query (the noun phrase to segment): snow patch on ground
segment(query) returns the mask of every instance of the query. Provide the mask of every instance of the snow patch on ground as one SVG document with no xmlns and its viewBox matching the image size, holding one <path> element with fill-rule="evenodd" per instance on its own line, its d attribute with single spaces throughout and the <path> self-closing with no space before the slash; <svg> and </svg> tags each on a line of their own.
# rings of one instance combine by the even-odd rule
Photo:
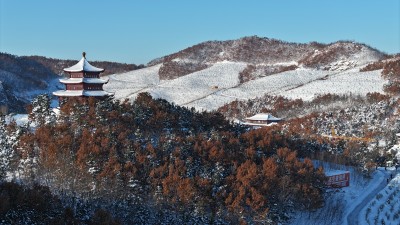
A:
<svg viewBox="0 0 400 225">
<path fill-rule="evenodd" d="M 18 126 L 23 126 L 27 124 L 28 124 L 29 121 L 28 116 L 30 115 L 26 114 L 9 114 L 11 115 L 7 115 L 5 119 L 6 123 L 8 124 L 14 121 L 15 121 Z"/>
</svg>

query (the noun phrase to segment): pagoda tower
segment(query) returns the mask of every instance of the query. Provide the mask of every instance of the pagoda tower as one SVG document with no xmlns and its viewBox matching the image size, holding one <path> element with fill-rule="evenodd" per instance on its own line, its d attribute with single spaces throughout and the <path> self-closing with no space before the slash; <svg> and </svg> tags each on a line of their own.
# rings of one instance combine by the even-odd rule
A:
<svg viewBox="0 0 400 225">
<path fill-rule="evenodd" d="M 86 54 L 87 53 L 83 52 L 83 56 L 81 60 L 76 64 L 68 68 L 64 68 L 64 71 L 68 74 L 66 78 L 58 80 L 66 86 L 65 90 L 53 92 L 53 94 L 57 96 L 61 99 L 65 97 L 91 97 L 103 98 L 113 94 L 103 90 L 103 84 L 107 84 L 108 80 L 102 79 L 100 77 L 100 73 L 104 72 L 104 69 L 95 67 L 89 64 L 89 63 L 86 59 Z"/>
</svg>

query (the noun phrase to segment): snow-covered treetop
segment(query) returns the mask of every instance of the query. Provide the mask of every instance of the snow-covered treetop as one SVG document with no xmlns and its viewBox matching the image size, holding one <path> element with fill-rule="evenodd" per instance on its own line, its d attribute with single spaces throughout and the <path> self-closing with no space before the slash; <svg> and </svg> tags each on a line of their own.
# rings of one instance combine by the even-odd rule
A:
<svg viewBox="0 0 400 225">
<path fill-rule="evenodd" d="M 104 70 L 105 69 L 95 67 L 90 64 L 89 63 L 86 59 L 85 55 L 87 54 L 83 53 L 83 56 L 81 60 L 76 64 L 68 68 L 64 68 L 64 71 L 69 72 L 79 72 L 83 71 L 88 72 L 103 72 Z"/>
</svg>

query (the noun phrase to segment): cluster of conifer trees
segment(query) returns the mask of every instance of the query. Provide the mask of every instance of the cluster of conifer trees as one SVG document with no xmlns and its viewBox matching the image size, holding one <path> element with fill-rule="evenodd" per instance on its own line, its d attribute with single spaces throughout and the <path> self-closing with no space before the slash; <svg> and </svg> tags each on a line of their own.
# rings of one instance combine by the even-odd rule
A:
<svg viewBox="0 0 400 225">
<path fill-rule="evenodd" d="M 15 179 L 19 179 L 28 185 L 36 183 L 46 186 L 62 200 L 64 207 L 69 207 L 73 215 L 79 218 L 88 214 L 92 215 L 99 208 L 104 208 L 124 223 L 162 221 L 171 221 L 189 223 L 195 220 L 206 222 L 220 221 L 231 222 L 261 220 L 283 220 L 288 209 L 294 207 L 310 210 L 323 206 L 323 193 L 325 177 L 322 168 L 314 168 L 312 162 L 307 157 L 307 145 L 303 140 L 293 139 L 280 129 L 268 128 L 249 131 L 242 127 L 231 123 L 218 113 L 198 112 L 181 107 L 160 99 L 155 100 L 148 93 L 141 93 L 133 103 L 116 101 L 109 99 L 100 101 L 92 98 L 82 99 L 70 99 L 63 103 L 57 116 L 53 116 L 49 104 L 44 104 L 50 99 L 44 98 L 32 104 L 30 118 L 32 123 L 36 125 L 25 131 L 18 139 L 18 146 L 14 148 L 14 155 L 8 171 L 15 174 Z M 302 159 L 297 156 L 297 149 Z M 171 213 L 176 216 L 171 219 Z"/>
</svg>

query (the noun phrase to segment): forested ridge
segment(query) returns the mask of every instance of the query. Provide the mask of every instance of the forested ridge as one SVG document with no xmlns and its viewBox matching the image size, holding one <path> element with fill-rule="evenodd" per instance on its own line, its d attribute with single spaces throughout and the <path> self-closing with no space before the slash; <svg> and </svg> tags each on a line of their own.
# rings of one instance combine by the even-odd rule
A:
<svg viewBox="0 0 400 225">
<path fill-rule="evenodd" d="M 100 101 L 90 98 L 84 100 L 70 99 L 62 104 L 59 115 L 54 115 L 50 108 L 50 97 L 42 95 L 34 100 L 30 109 L 30 125 L 23 127 L 1 122 L 4 135 L 0 134 L 3 158 L 0 177 L 10 179 L 19 184 L 4 182 L 0 189 L 0 197 L 9 201 L 1 201 L 0 217 L 4 223 L 14 223 L 16 214 L 21 213 L 33 223 L 45 223 L 43 217 L 29 216 L 29 203 L 25 208 L 10 204 L 11 198 L 6 185 L 15 185 L 29 196 L 32 192 L 37 198 L 54 198 L 56 210 L 41 209 L 33 212 L 52 215 L 46 218 L 73 218 L 76 224 L 89 224 L 102 217 L 113 223 L 132 224 L 192 224 L 196 223 L 223 224 L 252 223 L 258 220 L 273 224 L 288 219 L 288 212 L 294 209 L 311 210 L 321 207 L 324 203 L 324 173 L 322 168 L 314 168 L 309 157 L 319 150 L 319 142 L 302 139 L 295 131 L 276 127 L 265 128 L 250 131 L 225 119 L 220 113 L 199 112 L 175 105 L 161 99 L 153 99 L 148 93 L 141 93 L 133 103 L 116 101 L 111 99 Z M 41 187 L 47 195 L 30 191 L 33 187 Z"/>
</svg>

